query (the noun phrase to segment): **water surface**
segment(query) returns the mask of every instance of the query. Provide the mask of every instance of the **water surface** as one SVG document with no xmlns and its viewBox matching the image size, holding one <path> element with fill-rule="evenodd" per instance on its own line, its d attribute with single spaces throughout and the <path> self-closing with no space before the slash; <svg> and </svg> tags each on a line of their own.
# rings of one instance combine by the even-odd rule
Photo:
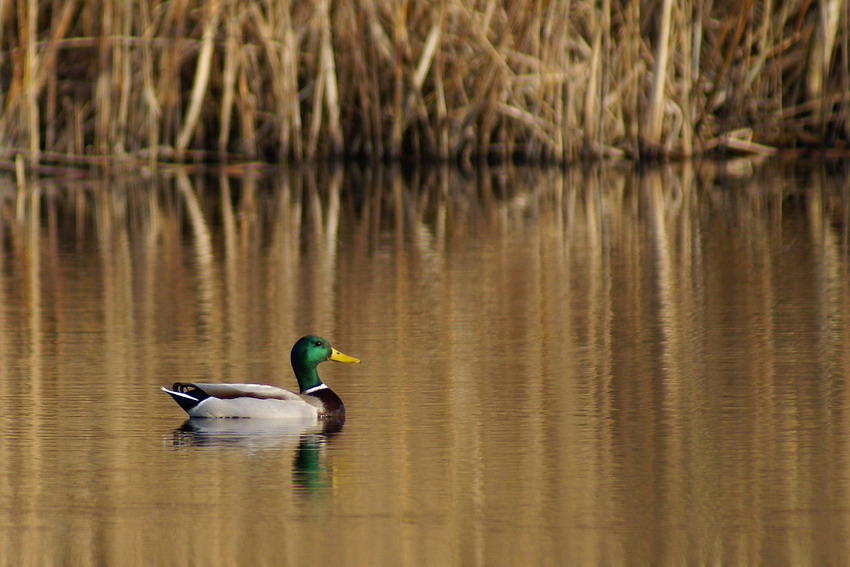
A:
<svg viewBox="0 0 850 567">
<path fill-rule="evenodd" d="M 841 565 L 850 561 L 848 487 L 850 387 L 847 172 L 780 164 L 706 165 L 637 172 L 612 168 L 567 172 L 513 168 L 469 173 L 439 168 L 414 173 L 394 170 L 252 171 L 227 174 L 178 170 L 142 179 L 38 180 L 21 187 L 4 178 L 0 190 L 0 565 L 638 565 L 733 564 Z M 322 364 L 322 376 L 345 400 L 349 419 L 338 432 L 266 420 L 187 420 L 179 407 L 157 389 L 174 381 L 260 381 L 295 388 L 287 353 L 296 339 L 307 332 L 321 334 L 364 365 Z"/>
</svg>

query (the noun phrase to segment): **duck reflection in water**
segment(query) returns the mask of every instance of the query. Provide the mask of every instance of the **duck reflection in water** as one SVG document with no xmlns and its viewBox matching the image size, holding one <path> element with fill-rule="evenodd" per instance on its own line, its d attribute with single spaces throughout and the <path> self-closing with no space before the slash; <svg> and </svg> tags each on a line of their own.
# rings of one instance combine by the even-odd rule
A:
<svg viewBox="0 0 850 567">
<path fill-rule="evenodd" d="M 331 483 L 332 471 L 327 453 L 328 446 L 342 430 L 345 419 L 330 419 L 307 423 L 289 420 L 269 419 L 220 419 L 190 418 L 172 432 L 172 446 L 180 448 L 197 447 L 236 447 L 252 451 L 285 448 L 294 446 L 293 469 L 294 485 L 299 492 L 316 495 L 325 492 Z"/>
</svg>

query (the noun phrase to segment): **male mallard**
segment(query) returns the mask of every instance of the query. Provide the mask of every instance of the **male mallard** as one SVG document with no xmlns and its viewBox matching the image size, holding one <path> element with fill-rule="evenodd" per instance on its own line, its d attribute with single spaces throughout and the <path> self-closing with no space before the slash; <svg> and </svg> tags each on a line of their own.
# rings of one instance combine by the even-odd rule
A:
<svg viewBox="0 0 850 567">
<path fill-rule="evenodd" d="M 223 383 L 219 384 L 178 382 L 173 385 L 172 390 L 162 387 L 191 417 L 274 418 L 344 418 L 345 410 L 342 400 L 320 380 L 316 367 L 319 363 L 329 360 L 348 363 L 361 363 L 358 359 L 344 354 L 332 347 L 325 339 L 314 336 L 304 336 L 296 342 L 291 351 L 291 363 L 300 387 L 300 395 L 275 386 L 260 384 Z"/>
</svg>

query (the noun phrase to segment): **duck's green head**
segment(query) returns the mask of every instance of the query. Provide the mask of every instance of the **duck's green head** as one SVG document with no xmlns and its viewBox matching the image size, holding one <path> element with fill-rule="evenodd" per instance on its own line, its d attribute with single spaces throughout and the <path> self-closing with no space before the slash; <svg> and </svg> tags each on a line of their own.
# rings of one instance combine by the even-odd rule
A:
<svg viewBox="0 0 850 567">
<path fill-rule="evenodd" d="M 359 359 L 344 354 L 332 347 L 326 339 L 317 336 L 310 335 L 300 338 L 294 345 L 291 352 L 291 363 L 302 393 L 322 384 L 316 368 L 319 363 L 330 360 L 347 363 L 360 363 Z"/>
</svg>

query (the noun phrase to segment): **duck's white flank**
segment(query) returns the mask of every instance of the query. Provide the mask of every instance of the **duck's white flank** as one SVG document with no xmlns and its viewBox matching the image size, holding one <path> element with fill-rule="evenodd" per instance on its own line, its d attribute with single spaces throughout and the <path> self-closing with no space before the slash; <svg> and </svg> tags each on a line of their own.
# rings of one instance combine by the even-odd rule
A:
<svg viewBox="0 0 850 567">
<path fill-rule="evenodd" d="M 281 418 L 316 419 L 318 415 L 317 408 L 302 400 L 289 400 L 250 398 L 246 397 L 242 398 L 224 399 L 211 397 L 202 401 L 188 413 L 193 417 L 222 418 Z"/>
</svg>

